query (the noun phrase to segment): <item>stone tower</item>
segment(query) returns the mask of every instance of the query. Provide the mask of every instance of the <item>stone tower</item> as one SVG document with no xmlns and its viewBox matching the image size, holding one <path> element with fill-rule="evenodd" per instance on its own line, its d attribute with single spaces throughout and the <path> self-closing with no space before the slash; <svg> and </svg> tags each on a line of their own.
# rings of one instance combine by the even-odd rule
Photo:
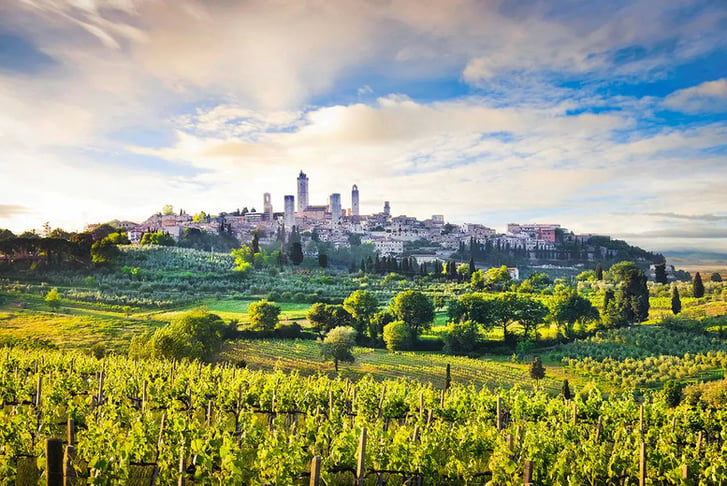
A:
<svg viewBox="0 0 727 486">
<path fill-rule="evenodd" d="M 309 195 L 308 182 L 309 180 L 305 173 L 301 171 L 297 179 L 298 212 L 305 211 L 309 204 Z"/>
<path fill-rule="evenodd" d="M 293 195 L 284 195 L 284 223 L 286 231 L 290 231 L 295 224 L 295 199 Z"/>
<path fill-rule="evenodd" d="M 273 208 L 271 200 L 271 196 L 270 193 L 264 193 L 264 202 L 263 206 L 264 210 L 264 219 L 267 221 L 272 221 L 273 217 Z"/>
<path fill-rule="evenodd" d="M 341 203 L 341 197 L 340 193 L 334 193 L 329 196 L 329 208 L 331 215 L 331 221 L 332 225 L 340 223 L 342 210 Z"/>
<path fill-rule="evenodd" d="M 359 200 L 359 191 L 357 185 L 353 185 L 351 196 L 351 214 L 353 217 L 357 217 L 360 215 Z"/>
</svg>

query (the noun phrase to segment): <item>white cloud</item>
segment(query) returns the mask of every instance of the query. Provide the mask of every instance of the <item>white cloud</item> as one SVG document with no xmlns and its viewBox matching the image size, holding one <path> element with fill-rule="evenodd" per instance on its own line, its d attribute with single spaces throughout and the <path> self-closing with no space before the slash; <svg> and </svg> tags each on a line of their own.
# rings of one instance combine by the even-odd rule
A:
<svg viewBox="0 0 727 486">
<path fill-rule="evenodd" d="M 663 105 L 668 108 L 686 113 L 696 114 L 700 113 L 723 112 L 727 111 L 727 78 L 723 78 L 718 80 L 705 82 L 696 86 L 675 91 L 665 98 Z"/>
</svg>

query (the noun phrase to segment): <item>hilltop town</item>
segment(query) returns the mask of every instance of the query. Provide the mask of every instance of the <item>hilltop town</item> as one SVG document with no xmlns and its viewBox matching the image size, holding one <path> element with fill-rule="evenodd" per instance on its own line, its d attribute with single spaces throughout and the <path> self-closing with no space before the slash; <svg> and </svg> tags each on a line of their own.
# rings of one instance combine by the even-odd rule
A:
<svg viewBox="0 0 727 486">
<path fill-rule="evenodd" d="M 316 256 L 321 242 L 337 248 L 368 243 L 381 258 L 412 258 L 419 264 L 452 259 L 464 261 L 474 260 L 494 265 L 541 264 L 565 264 L 599 262 L 629 258 L 646 263 L 663 263 L 663 256 L 638 249 L 605 235 L 577 234 L 558 224 L 508 224 L 504 233 L 480 223 L 452 224 L 445 221 L 444 215 L 436 214 L 424 220 L 404 215 L 393 216 L 390 201 L 385 201 L 381 212 L 365 215 L 360 212 L 360 194 L 357 184 L 352 186 L 349 208 L 344 208 L 341 193 L 329 194 L 327 204 L 311 204 L 309 177 L 302 170 L 297 179 L 297 195 L 284 195 L 284 211 L 275 211 L 270 193 L 263 194 L 263 211 L 245 208 L 212 216 L 203 212 L 190 214 L 183 210 L 176 212 L 169 206 L 139 224 L 126 221 L 114 223 L 126 230 L 132 244 L 139 244 L 145 234 L 161 232 L 179 242 L 186 231 L 195 230 L 215 235 L 226 234 L 243 243 L 250 242 L 255 237 L 261 245 L 286 243 L 292 231 L 300 235 L 306 255 Z M 89 225 L 89 231 L 99 225 Z"/>
</svg>

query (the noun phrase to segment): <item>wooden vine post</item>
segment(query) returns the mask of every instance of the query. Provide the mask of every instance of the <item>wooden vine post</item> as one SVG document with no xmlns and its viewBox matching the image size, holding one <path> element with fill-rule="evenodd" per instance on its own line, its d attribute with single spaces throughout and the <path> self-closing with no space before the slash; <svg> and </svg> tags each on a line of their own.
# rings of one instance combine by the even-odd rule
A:
<svg viewBox="0 0 727 486">
<path fill-rule="evenodd" d="M 320 479 L 321 463 L 321 457 L 317 455 L 313 457 L 311 462 L 310 481 L 309 486 L 319 486 Z"/>
<path fill-rule="evenodd" d="M 639 458 L 639 486 L 646 486 L 646 444 L 642 441 L 640 445 Z"/>
<path fill-rule="evenodd" d="M 356 482 L 357 486 L 363 486 L 365 477 L 365 457 L 366 447 L 367 431 L 364 426 L 361 431 L 358 453 L 356 475 Z"/>
<path fill-rule="evenodd" d="M 497 431 L 501 431 L 503 427 L 503 417 L 502 400 L 500 396 L 497 397 L 496 406 L 496 421 Z"/>
<path fill-rule="evenodd" d="M 523 486 L 533 486 L 532 477 L 532 472 L 533 466 L 531 460 L 526 460 L 524 464 L 523 471 Z"/>
<path fill-rule="evenodd" d="M 46 486 L 63 486 L 63 471 L 64 467 L 63 463 L 64 455 L 62 439 L 52 438 L 54 439 L 47 439 L 45 444 L 46 464 Z"/>
</svg>

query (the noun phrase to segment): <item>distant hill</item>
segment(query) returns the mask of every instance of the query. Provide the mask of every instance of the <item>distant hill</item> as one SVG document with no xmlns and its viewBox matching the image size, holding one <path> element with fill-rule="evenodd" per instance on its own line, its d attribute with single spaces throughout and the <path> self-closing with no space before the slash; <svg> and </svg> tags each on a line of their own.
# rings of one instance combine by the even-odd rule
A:
<svg viewBox="0 0 727 486">
<path fill-rule="evenodd" d="M 718 272 L 727 275 L 727 253 L 715 252 L 706 252 L 691 250 L 682 250 L 680 251 L 667 251 L 663 253 L 668 263 L 682 269 L 692 272 L 698 271 L 703 272 Z"/>
</svg>

